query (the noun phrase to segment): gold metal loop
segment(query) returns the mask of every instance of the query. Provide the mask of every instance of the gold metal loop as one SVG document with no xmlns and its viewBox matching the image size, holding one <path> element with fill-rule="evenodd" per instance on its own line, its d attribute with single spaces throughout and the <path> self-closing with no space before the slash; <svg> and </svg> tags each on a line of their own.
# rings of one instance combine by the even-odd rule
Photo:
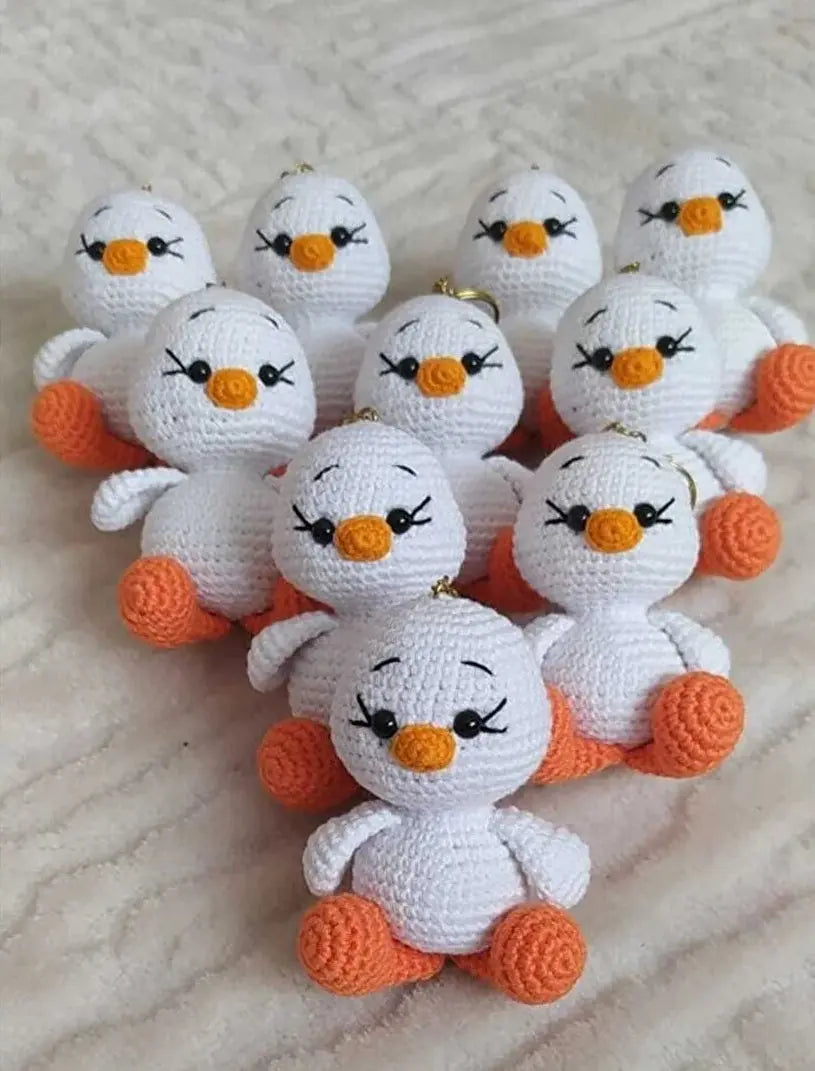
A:
<svg viewBox="0 0 815 1071">
<path fill-rule="evenodd" d="M 454 586 L 449 576 L 444 576 L 431 585 L 431 593 L 432 597 L 437 598 L 444 595 L 445 596 L 456 598 L 460 597 L 460 594 Z"/>
<path fill-rule="evenodd" d="M 443 276 L 433 284 L 432 292 L 457 299 L 487 305 L 496 324 L 500 321 L 500 311 L 497 301 L 489 292 L 483 290 L 471 288 L 455 288 L 449 277 Z"/>
<path fill-rule="evenodd" d="M 282 171 L 280 177 L 281 179 L 287 177 L 298 174 L 313 172 L 315 168 L 307 162 L 302 161 L 295 164 L 292 168 Z"/>
<path fill-rule="evenodd" d="M 614 421 L 605 426 L 604 432 L 611 432 L 639 440 L 643 442 L 647 441 L 646 435 L 639 431 L 630 428 L 618 421 Z"/>
<path fill-rule="evenodd" d="M 694 510 L 698 499 L 698 491 L 696 482 L 690 471 L 674 458 L 670 455 L 665 455 L 668 461 L 674 469 L 678 471 L 684 478 L 688 487 L 691 509 Z"/>
<path fill-rule="evenodd" d="M 147 182 L 141 185 L 141 190 L 145 192 L 152 193 L 152 182 Z"/>
<path fill-rule="evenodd" d="M 352 413 L 343 419 L 341 423 L 347 425 L 359 422 L 380 422 L 381 419 L 377 411 L 372 407 L 365 407 Z"/>
<path fill-rule="evenodd" d="M 617 273 L 621 274 L 636 273 L 640 271 L 641 265 L 639 261 L 634 261 L 619 268 Z"/>
</svg>

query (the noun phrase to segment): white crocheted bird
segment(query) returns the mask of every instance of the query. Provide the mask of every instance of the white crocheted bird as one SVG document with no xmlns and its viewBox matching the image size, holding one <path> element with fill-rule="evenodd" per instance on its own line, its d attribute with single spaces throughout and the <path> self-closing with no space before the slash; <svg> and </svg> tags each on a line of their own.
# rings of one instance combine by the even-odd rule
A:
<svg viewBox="0 0 815 1071">
<path fill-rule="evenodd" d="M 540 762 L 549 738 L 550 716 L 537 665 L 520 629 L 494 611 L 467 600 L 428 595 L 381 616 L 355 638 L 331 705 L 331 735 L 338 754 L 352 776 L 377 798 L 323 824 L 309 839 L 303 859 L 308 889 L 323 899 L 303 917 L 299 942 L 300 958 L 312 979 L 337 994 L 358 995 L 435 975 L 448 955 L 460 967 L 519 1001 L 537 1005 L 559 999 L 578 981 L 586 957 L 583 936 L 566 911 L 583 897 L 589 878 L 589 852 L 578 836 L 514 807 L 496 808 L 495 803 L 524 784 Z M 350 870 L 350 891 L 337 893 Z"/>
<path fill-rule="evenodd" d="M 456 286 L 486 289 L 498 302 L 502 314 L 501 325 L 520 369 L 524 390 L 523 428 L 531 432 L 538 432 L 540 394 L 547 388 L 554 331 L 561 316 L 570 303 L 601 278 L 602 260 L 600 241 L 587 206 L 577 192 L 561 178 L 533 167 L 493 182 L 480 193 L 470 209 L 458 243 L 454 271 Z"/>
<path fill-rule="evenodd" d="M 675 777 L 693 776 L 714 769 L 734 748 L 743 726 L 743 702 L 728 680 L 729 654 L 720 637 L 681 614 L 655 605 L 680 587 L 694 569 L 700 542 L 686 477 L 650 443 L 625 435 L 609 432 L 580 437 L 547 456 L 528 488 L 515 527 L 515 557 L 525 581 L 564 611 L 539 617 L 526 631 L 551 692 L 554 726 L 549 755 L 534 780 L 543 782 L 585 775 L 620 761 L 637 770 Z"/>
<path fill-rule="evenodd" d="M 790 427 L 805 419 L 815 409 L 815 348 L 808 344 L 806 328 L 795 313 L 767 297 L 749 294 L 766 267 L 771 251 L 771 225 L 760 199 L 745 174 L 728 155 L 693 148 L 650 165 L 627 191 L 615 241 L 614 258 L 619 267 L 638 262 L 644 271 L 670 279 L 697 299 L 711 324 L 724 358 L 724 370 L 717 402 L 720 421 L 744 432 L 771 432 Z"/>
<path fill-rule="evenodd" d="M 150 453 L 140 444 L 127 415 L 127 379 L 154 314 L 177 298 L 216 282 L 206 238 L 196 220 L 182 207 L 148 191 L 128 189 L 95 198 L 83 208 L 69 236 L 59 276 L 61 300 L 79 326 L 55 336 L 41 348 L 34 359 L 34 381 L 38 392 L 31 411 L 32 432 L 47 450 L 65 463 L 83 468 L 112 471 L 148 463 Z"/>
<path fill-rule="evenodd" d="M 171 647 L 224 635 L 232 621 L 243 620 L 252 629 L 252 616 L 268 607 L 277 575 L 269 546 L 277 480 L 268 473 L 288 461 L 310 436 L 316 407 L 308 365 L 299 341 L 285 320 L 267 305 L 245 294 L 219 288 L 185 296 L 160 314 L 152 326 L 132 377 L 128 396 L 130 420 L 140 440 L 171 467 L 154 467 L 114 474 L 100 485 L 93 500 L 92 519 L 98 529 L 115 532 L 143 518 L 141 557 L 123 574 L 118 593 L 123 621 L 134 634 L 156 646 Z"/>
<path fill-rule="evenodd" d="M 299 452 L 283 476 L 273 524 L 272 554 L 283 579 L 301 592 L 335 611 L 302 614 L 268 626 L 255 637 L 248 658 L 249 678 L 255 688 L 266 692 L 286 680 L 292 716 L 276 724 L 267 732 L 257 755 L 261 780 L 272 795 L 287 806 L 318 811 L 345 801 L 357 787 L 340 763 L 329 740 L 328 721 L 331 700 L 349 648 L 372 615 L 409 600 L 426 591 L 438 576 L 456 576 L 464 556 L 466 535 L 462 518 L 444 471 L 429 449 L 408 433 L 365 419 L 324 432 Z"/>
<path fill-rule="evenodd" d="M 491 569 L 491 556 L 500 533 L 513 525 L 530 470 L 507 458 L 485 456 L 499 446 L 518 422 L 524 397 L 517 364 L 502 333 L 491 317 L 472 303 L 437 294 L 418 297 L 401 304 L 379 323 L 369 338 L 355 388 L 355 407 L 374 407 L 383 422 L 412 433 L 433 451 L 445 469 L 467 528 L 467 553 L 458 578 L 462 590 L 504 610 L 537 608 L 511 604 L 512 585 L 505 586 L 502 568 Z"/>
<path fill-rule="evenodd" d="M 348 181 L 309 169 L 284 174 L 260 199 L 251 212 L 240 248 L 237 267 L 240 288 L 269 302 L 288 319 L 300 338 L 310 363 L 317 399 L 317 432 L 338 423 L 351 412 L 353 386 L 365 342 L 357 321 L 373 309 L 387 289 L 390 273 L 388 251 L 375 216 L 359 190 Z"/>
<path fill-rule="evenodd" d="M 614 276 L 588 291 L 564 314 L 556 334 L 551 382 L 554 405 L 566 425 L 577 435 L 601 431 L 613 423 L 646 435 L 649 447 L 683 466 L 693 479 L 701 534 L 700 571 L 736 579 L 756 577 L 773 563 L 779 547 L 781 528 L 777 513 L 761 498 L 767 483 L 766 465 L 759 451 L 751 444 L 701 427 L 715 406 L 721 375 L 721 354 L 697 302 L 671 283 L 652 276 L 633 273 Z"/>
</svg>

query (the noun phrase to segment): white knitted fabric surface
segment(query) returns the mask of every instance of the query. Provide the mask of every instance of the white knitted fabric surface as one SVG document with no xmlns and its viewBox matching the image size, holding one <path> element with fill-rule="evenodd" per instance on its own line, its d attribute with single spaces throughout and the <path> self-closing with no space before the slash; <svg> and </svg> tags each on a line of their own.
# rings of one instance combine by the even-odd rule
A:
<svg viewBox="0 0 815 1071">
<path fill-rule="evenodd" d="M 712 1071 L 809 1071 L 815 1046 L 812 980 L 805 963 L 812 930 L 812 646 L 815 449 L 811 427 L 760 440 L 769 466 L 768 498 L 782 513 L 786 540 L 776 566 L 750 584 L 692 581 L 678 604 L 725 637 L 748 710 L 744 739 L 717 775 L 683 783 L 617 770 L 574 784 L 522 791 L 516 805 L 576 831 L 592 850 L 593 882 L 576 912 L 591 948 L 585 974 L 575 991 L 552 1008 L 525 1009 L 451 968 L 426 985 L 352 1001 L 331 997 L 306 981 L 293 953 L 298 920 L 312 899 L 301 878 L 302 849 L 321 819 L 284 813 L 258 787 L 253 754 L 264 731 L 286 708 L 284 692 L 260 696 L 245 679 L 246 639 L 239 631 L 217 643 L 159 654 L 133 641 L 117 620 L 114 585 L 138 552 L 138 532 L 101 536 L 87 518 L 97 479 L 56 464 L 32 441 L 26 426 L 33 355 L 46 339 L 76 323 L 61 307 L 55 279 L 68 231 L 83 204 L 100 192 L 151 181 L 155 192 L 187 207 L 206 227 L 220 276 L 228 275 L 251 207 L 282 170 L 302 158 L 352 180 L 376 211 L 393 256 L 393 303 L 423 292 L 451 266 L 468 204 L 488 182 L 536 161 L 582 192 L 609 250 L 626 185 L 651 162 L 684 145 L 709 144 L 738 159 L 773 216 L 775 251 L 759 286 L 815 324 L 815 261 L 804 229 L 815 214 L 815 150 L 811 137 L 813 33 L 809 0 L 676 0 L 672 5 L 583 0 L 447 0 L 346 0 L 342 4 L 132 0 L 127 4 L 30 0 L 6 5 L 3 30 L 2 306 L 0 655 L 2 671 L 2 1065 L 10 1071 L 383 1071 Z"/>
</svg>

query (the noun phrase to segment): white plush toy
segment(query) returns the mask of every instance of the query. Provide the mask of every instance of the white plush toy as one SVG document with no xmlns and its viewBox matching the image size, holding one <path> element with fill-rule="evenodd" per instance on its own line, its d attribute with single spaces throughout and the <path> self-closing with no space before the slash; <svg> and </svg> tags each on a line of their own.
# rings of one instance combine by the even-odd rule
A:
<svg viewBox="0 0 815 1071">
<path fill-rule="evenodd" d="M 144 517 L 140 558 L 124 573 L 119 590 L 120 612 L 130 631 L 155 646 L 168 647 L 222 636 L 234 620 L 249 619 L 269 606 L 276 575 L 269 545 L 277 482 L 268 472 L 288 461 L 310 435 L 316 406 L 309 370 L 301 345 L 285 320 L 268 306 L 244 294 L 219 288 L 187 295 L 158 315 L 134 370 L 128 397 L 130 418 L 141 442 L 173 467 L 147 468 L 113 475 L 100 485 L 91 508 L 94 525 L 105 531 L 120 530 Z"/>
<path fill-rule="evenodd" d="M 633 273 L 615 276 L 586 292 L 563 316 L 556 335 L 551 383 L 554 403 L 562 420 L 577 435 L 599 431 L 614 423 L 643 434 L 657 455 L 668 455 L 688 472 L 694 483 L 701 534 L 700 570 L 734 579 L 749 579 L 762 573 L 775 559 L 780 543 L 780 522 L 774 510 L 761 498 L 766 486 L 766 465 L 759 451 L 751 444 L 699 427 L 714 408 L 718 394 L 722 362 L 717 344 L 697 303 L 684 292 L 661 278 Z"/>
<path fill-rule="evenodd" d="M 439 294 L 418 297 L 401 304 L 380 322 L 369 338 L 355 388 L 354 400 L 357 408 L 374 407 L 383 422 L 412 433 L 433 451 L 445 469 L 467 527 L 467 554 L 458 578 L 461 589 L 503 610 L 535 608 L 513 603 L 514 586 L 489 568 L 498 536 L 514 523 L 529 470 L 505 457 L 486 457 L 504 441 L 519 419 L 524 394 L 517 364 L 501 331 L 492 318 L 471 302 Z"/>
<path fill-rule="evenodd" d="M 287 806 L 318 811 L 345 801 L 357 787 L 337 758 L 328 733 L 329 708 L 338 677 L 349 648 L 372 615 L 416 597 L 441 575 L 456 575 L 464 556 L 466 537 L 462 518 L 441 465 L 424 445 L 405 432 L 368 420 L 362 420 L 326 431 L 306 446 L 294 459 L 282 479 L 274 520 L 272 544 L 274 560 L 285 582 L 335 611 L 303 614 L 269 626 L 253 639 L 247 667 L 252 684 L 261 691 L 270 690 L 287 679 L 289 699 L 294 716 L 277 723 L 267 733 L 258 752 L 260 778 L 269 792 Z"/>
<path fill-rule="evenodd" d="M 338 423 L 351 411 L 353 386 L 365 341 L 356 321 L 376 306 L 388 287 L 390 267 L 387 249 L 375 216 L 358 189 L 346 180 L 314 171 L 305 164 L 296 170 L 285 173 L 261 198 L 252 210 L 240 247 L 237 269 L 240 287 L 278 308 L 297 331 L 308 357 L 315 386 L 318 409 L 316 427 L 319 431 Z"/>
<path fill-rule="evenodd" d="M 515 557 L 526 582 L 564 610 L 538 618 L 527 629 L 553 703 L 553 737 L 547 758 L 534 780 L 543 782 L 583 776 L 620 761 L 637 770 L 675 777 L 689 777 L 715 768 L 734 748 L 743 726 L 743 702 L 727 678 L 730 656 L 720 637 L 681 614 L 654 606 L 681 586 L 694 569 L 700 542 L 686 477 L 650 443 L 611 431 L 584 436 L 564 445 L 544 460 L 527 491 L 515 527 Z"/>
<path fill-rule="evenodd" d="M 797 315 L 769 298 L 749 295 L 770 259 L 771 225 L 757 194 L 744 173 L 728 155 L 693 148 L 650 165 L 628 189 L 615 240 L 615 261 L 619 267 L 638 262 L 644 271 L 665 277 L 686 290 L 699 302 L 710 321 L 723 354 L 724 372 L 717 402 L 720 420 L 742 432 L 771 432 L 790 427 L 806 418 L 815 406 L 815 349 L 807 343 L 806 329 Z"/>
<path fill-rule="evenodd" d="M 148 463 L 150 453 L 140 444 L 127 415 L 127 377 L 139 351 L 146 329 L 157 312 L 177 298 L 216 282 L 208 245 L 199 224 L 185 209 L 146 190 L 129 190 L 98 196 L 82 209 L 69 237 L 60 272 L 60 290 L 63 302 L 79 326 L 57 335 L 42 347 L 34 359 L 34 381 L 38 392 L 31 412 L 34 435 L 49 452 L 68 464 L 89 469 L 116 470 Z"/>
<path fill-rule="evenodd" d="M 523 427 L 537 433 L 539 422 L 539 398 L 548 386 L 553 334 L 562 313 L 584 291 L 599 280 L 603 268 L 599 236 L 586 204 L 574 189 L 557 176 L 531 167 L 490 184 L 479 194 L 471 208 L 458 242 L 454 272 L 456 286 L 482 288 L 495 297 L 501 309 L 502 327 L 520 368 L 524 389 Z"/>
<path fill-rule="evenodd" d="M 494 611 L 463 599 L 428 595 L 379 618 L 353 645 L 331 706 L 331 737 L 350 775 L 377 798 L 325 823 L 308 839 L 303 869 L 310 891 L 323 899 L 303 917 L 299 942 L 300 958 L 310 976 L 323 987 L 341 995 L 360 995 L 385 987 L 429 978 L 441 969 L 445 957 L 517 1000 L 536 1005 L 563 997 L 579 978 L 587 955 L 582 934 L 566 911 L 583 897 L 589 878 L 589 852 L 578 836 L 514 807 L 496 808 L 495 803 L 524 784 L 539 764 L 550 735 L 550 713 L 536 664 L 520 629 Z M 350 892 L 337 893 L 350 869 Z"/>
</svg>

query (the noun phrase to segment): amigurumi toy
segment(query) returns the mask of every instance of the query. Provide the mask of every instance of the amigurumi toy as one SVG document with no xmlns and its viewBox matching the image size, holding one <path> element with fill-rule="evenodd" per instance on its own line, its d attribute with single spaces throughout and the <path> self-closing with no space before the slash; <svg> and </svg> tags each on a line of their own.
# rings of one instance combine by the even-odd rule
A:
<svg viewBox="0 0 815 1071">
<path fill-rule="evenodd" d="M 52 454 L 69 465 L 96 470 L 111 471 L 148 464 L 149 452 L 140 444 L 127 415 L 127 378 L 153 316 L 176 298 L 216 282 L 208 245 L 199 224 L 185 209 L 146 190 L 127 190 L 99 196 L 84 207 L 68 238 L 60 274 L 62 302 L 80 326 L 55 336 L 41 348 L 34 359 L 34 382 L 38 391 L 30 417 L 35 438 Z"/>
<path fill-rule="evenodd" d="M 581 931 L 566 911 L 581 899 L 589 882 L 589 852 L 578 836 L 514 807 L 497 808 L 495 803 L 524 784 L 539 763 L 550 733 L 550 713 L 537 666 L 520 629 L 491 609 L 461 598 L 425 596 L 378 620 L 355 643 L 331 707 L 331 733 L 337 752 L 352 776 L 377 798 L 323 824 L 309 839 L 303 860 L 307 887 L 321 899 L 300 922 L 299 954 L 306 971 L 318 984 L 339 995 L 358 995 L 435 976 L 449 955 L 459 967 L 515 999 L 530 1004 L 552 1003 L 570 990 L 583 970 L 587 950 Z M 350 868 L 350 891 L 337 892 Z"/>
<path fill-rule="evenodd" d="M 458 242 L 454 272 L 456 285 L 481 288 L 491 293 L 501 307 L 502 327 L 520 369 L 524 390 L 523 429 L 537 434 L 540 396 L 548 384 L 553 334 L 562 313 L 578 296 L 601 278 L 602 256 L 599 238 L 588 208 L 577 192 L 559 177 L 533 168 L 512 174 L 487 186 L 473 203 Z"/>
<path fill-rule="evenodd" d="M 287 172 L 267 191 L 253 208 L 241 244 L 237 268 L 240 288 L 269 302 L 287 318 L 299 336 L 309 359 L 317 398 L 317 432 L 338 423 L 351 412 L 353 387 L 365 340 L 356 322 L 376 305 L 386 291 L 391 271 L 387 249 L 374 213 L 355 186 L 345 180 L 314 171 L 305 164 L 293 172 Z"/>
<path fill-rule="evenodd" d="M 526 582 L 564 610 L 540 617 L 526 628 L 552 700 L 553 730 L 549 754 L 534 780 L 546 782 L 582 776 L 621 762 L 638 771 L 686 778 L 715 769 L 734 748 L 743 727 L 743 701 L 728 679 L 729 654 L 721 638 L 679 613 L 658 608 L 653 604 L 677 590 L 694 569 L 700 541 L 686 477 L 651 444 L 630 436 L 609 432 L 577 438 L 546 458 L 528 488 L 515 526 L 515 557 Z"/>
<path fill-rule="evenodd" d="M 317 811 L 339 804 L 358 791 L 356 784 L 339 761 L 331 743 L 328 724 L 331 699 L 350 644 L 372 616 L 418 596 L 440 575 L 456 575 L 464 557 L 466 536 L 463 521 L 443 469 L 428 448 L 406 432 L 364 419 L 322 433 L 295 457 L 281 481 L 272 534 L 273 558 L 286 582 L 335 611 L 306 613 L 268 626 L 253 639 L 247 670 L 253 686 L 264 692 L 287 680 L 292 716 L 279 721 L 266 733 L 258 752 L 259 776 L 266 789 L 285 806 Z"/>
<path fill-rule="evenodd" d="M 355 388 L 354 400 L 357 407 L 374 407 L 383 422 L 412 433 L 432 450 L 443 466 L 467 525 L 467 552 L 459 577 L 459 589 L 505 611 L 539 609 L 540 603 L 534 593 L 528 591 L 511 563 L 502 559 L 511 553 L 511 530 L 530 471 L 508 458 L 485 456 L 503 442 L 520 417 L 523 395 L 518 367 L 504 337 L 494 320 L 474 305 L 451 296 L 437 294 L 418 297 L 401 304 L 379 323 L 369 338 Z M 503 531 L 509 536 L 496 545 Z"/>
<path fill-rule="evenodd" d="M 739 167 L 725 155 L 699 150 L 690 150 L 650 165 L 628 189 L 615 241 L 615 261 L 619 267 L 638 262 L 644 271 L 667 278 L 690 293 L 700 304 L 713 329 L 723 355 L 724 371 L 717 403 L 719 421 L 743 432 L 771 432 L 788 428 L 805 419 L 815 408 L 815 348 L 807 344 L 806 328 L 796 314 L 767 297 L 748 295 L 768 263 L 771 246 L 771 224 L 755 190 Z"/>
<path fill-rule="evenodd" d="M 698 305 L 684 292 L 663 279 L 634 273 L 615 276 L 586 292 L 563 316 L 556 335 L 551 381 L 553 399 L 560 417 L 576 435 L 602 431 L 613 423 L 643 434 L 656 454 L 668 455 L 685 469 L 694 482 L 701 535 L 700 571 L 735 579 L 753 578 L 765 570 L 776 558 L 782 531 L 777 513 L 760 497 L 766 488 L 766 465 L 759 451 L 748 443 L 699 427 L 714 407 L 720 382 L 721 360 L 716 342 Z"/>
<path fill-rule="evenodd" d="M 144 517 L 140 558 L 128 568 L 119 585 L 119 605 L 124 622 L 135 635 L 156 646 L 169 647 L 219 637 L 229 630 L 231 621 L 242 620 L 252 628 L 252 616 L 269 606 L 277 576 L 269 546 L 277 480 L 268 471 L 287 462 L 310 435 L 316 406 L 308 365 L 295 333 L 279 315 L 256 298 L 219 288 L 188 295 L 164 310 L 154 322 L 135 367 L 128 395 L 130 420 L 141 442 L 173 467 L 146 468 L 113 475 L 99 486 L 92 506 L 92 522 L 103 531 L 121 530 Z"/>
</svg>

